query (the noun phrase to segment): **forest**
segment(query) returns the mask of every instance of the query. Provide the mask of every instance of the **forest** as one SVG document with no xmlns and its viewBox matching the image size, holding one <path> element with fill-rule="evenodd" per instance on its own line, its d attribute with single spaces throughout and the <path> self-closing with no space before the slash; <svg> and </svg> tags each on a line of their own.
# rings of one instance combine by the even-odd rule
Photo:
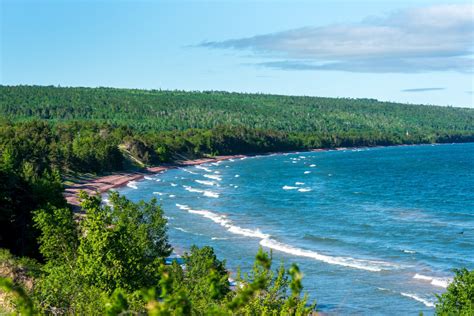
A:
<svg viewBox="0 0 474 316">
<path fill-rule="evenodd" d="M 236 287 L 232 288 L 225 265 L 209 247 L 193 248 L 184 257 L 184 263 L 164 264 L 173 247 L 167 241 L 166 222 L 161 207 L 154 201 L 133 203 L 118 195 L 112 195 L 112 207 L 101 204 L 100 197 L 82 196 L 81 208 L 85 216 L 80 220 L 63 198 L 64 182 L 70 176 L 91 173 L 98 175 L 206 156 L 259 153 L 323 148 L 474 141 L 474 113 L 473 109 L 390 103 L 367 99 L 344 99 L 216 92 L 197 92 L 96 88 L 71 88 L 31 86 L 0 86 L 0 249 L 0 302 L 0 311 L 27 314 L 103 314 L 198 315 L 311 314 L 316 306 L 304 296 L 301 284 L 302 275 L 297 266 L 272 268 L 271 255 L 259 250 L 252 272 L 238 274 Z M 439 298 L 438 314 L 470 312 L 474 311 L 474 271 L 459 270 L 447 293 Z"/>
</svg>

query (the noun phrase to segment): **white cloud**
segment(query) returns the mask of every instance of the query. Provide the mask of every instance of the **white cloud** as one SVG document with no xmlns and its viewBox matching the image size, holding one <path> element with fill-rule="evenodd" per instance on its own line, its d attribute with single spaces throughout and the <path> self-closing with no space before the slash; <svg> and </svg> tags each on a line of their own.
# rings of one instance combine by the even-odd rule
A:
<svg viewBox="0 0 474 316">
<path fill-rule="evenodd" d="M 220 42 L 205 42 L 199 46 L 225 49 L 249 50 L 266 57 L 271 56 L 272 60 L 257 65 L 283 69 L 308 70 L 321 69 L 360 72 L 419 72 L 451 70 L 461 72 L 473 72 L 474 32 L 474 4 L 464 5 L 441 5 L 411 9 L 397 12 L 382 18 L 369 18 L 357 24 L 333 25 L 318 27 L 309 27 L 239 39 L 232 39 Z"/>
</svg>

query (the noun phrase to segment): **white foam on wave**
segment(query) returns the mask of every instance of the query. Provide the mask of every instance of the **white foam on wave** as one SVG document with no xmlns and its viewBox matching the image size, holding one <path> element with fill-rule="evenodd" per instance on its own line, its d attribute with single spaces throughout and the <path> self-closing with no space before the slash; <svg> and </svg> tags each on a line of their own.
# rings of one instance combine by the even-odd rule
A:
<svg viewBox="0 0 474 316">
<path fill-rule="evenodd" d="M 295 186 L 296 184 L 297 186 L 299 185 L 303 185 L 306 183 L 302 182 L 295 182 Z"/>
<path fill-rule="evenodd" d="M 349 257 L 340 257 L 324 255 L 317 252 L 303 249 L 295 247 L 282 243 L 270 238 L 260 240 L 260 244 L 261 246 L 269 248 L 289 254 L 297 256 L 310 258 L 330 264 L 343 266 L 358 269 L 365 270 L 373 272 L 379 272 L 383 270 L 389 270 L 398 267 L 394 265 L 387 262 L 379 261 L 357 259 Z"/>
<path fill-rule="evenodd" d="M 154 181 L 158 182 L 161 182 L 161 179 L 157 179 Z"/>
<path fill-rule="evenodd" d="M 213 174 L 204 174 L 203 176 L 207 178 L 219 181 L 223 180 L 222 179 L 220 176 Z"/>
<path fill-rule="evenodd" d="M 313 190 L 310 188 L 301 188 L 297 190 L 300 192 L 309 192 Z"/>
<path fill-rule="evenodd" d="M 186 189 L 184 190 L 187 190 L 189 192 L 199 193 L 203 193 L 204 191 L 205 190 L 198 189 L 185 185 L 182 186 Z"/>
<path fill-rule="evenodd" d="M 416 294 L 401 292 L 400 294 L 403 296 L 411 298 L 415 300 L 424 304 L 425 306 L 430 307 L 435 307 L 435 306 L 434 302 L 429 301 L 416 295 Z"/>
<path fill-rule="evenodd" d="M 448 278 L 440 278 L 428 276 L 416 273 L 413 277 L 413 279 L 416 279 L 425 281 L 430 282 L 431 285 L 444 288 L 447 288 L 450 283 L 452 280 Z"/>
<path fill-rule="evenodd" d="M 240 176 L 241 175 L 237 174 L 233 177 L 237 178 L 240 177 Z"/>
<path fill-rule="evenodd" d="M 187 191 L 196 193 L 200 193 L 207 197 L 218 198 L 219 198 L 219 194 L 215 192 L 207 190 L 203 190 L 194 188 L 186 185 L 183 185 L 183 186 Z"/>
<path fill-rule="evenodd" d="M 184 229 L 185 228 L 178 227 L 174 227 L 175 229 L 186 233 L 191 233 L 189 231 Z"/>
<path fill-rule="evenodd" d="M 217 183 L 213 181 L 201 180 L 195 180 L 196 183 L 197 181 L 197 183 L 209 186 L 218 186 L 218 184 Z"/>
<path fill-rule="evenodd" d="M 191 208 L 187 205 L 185 205 L 176 203 L 175 205 L 180 209 L 183 210 L 188 210 Z"/>
<path fill-rule="evenodd" d="M 218 198 L 219 198 L 219 194 L 215 192 L 206 190 L 206 191 L 203 192 L 203 195 L 207 197 Z"/>
<path fill-rule="evenodd" d="M 181 210 L 186 210 L 190 213 L 199 215 L 205 218 L 209 219 L 225 228 L 230 232 L 239 235 L 255 238 L 267 238 L 270 236 L 263 233 L 258 229 L 254 230 L 240 227 L 232 224 L 231 220 L 230 220 L 224 215 L 217 214 L 213 212 L 206 210 L 194 210 L 185 205 L 181 205 Z"/>
<path fill-rule="evenodd" d="M 220 237 L 212 237 L 211 240 L 227 240 L 230 238 Z"/>
<path fill-rule="evenodd" d="M 155 191 L 156 192 L 153 192 L 154 195 L 158 195 L 161 196 L 166 194 L 164 193 Z"/>
<path fill-rule="evenodd" d="M 315 164 L 311 164 L 309 167 L 313 168 L 317 166 Z"/>
<path fill-rule="evenodd" d="M 312 172 L 310 171 L 304 171 L 304 174 L 310 174 Z"/>
<path fill-rule="evenodd" d="M 183 170 L 185 172 L 192 174 L 198 174 L 188 169 L 184 168 L 180 169 Z"/>
<path fill-rule="evenodd" d="M 220 171 L 214 171 L 214 174 L 220 174 Z"/>
<path fill-rule="evenodd" d="M 173 198 L 177 196 L 172 194 L 168 196 L 171 198 Z"/>
<path fill-rule="evenodd" d="M 176 187 L 178 185 L 175 183 L 171 183 L 171 186 Z"/>
<path fill-rule="evenodd" d="M 294 190 L 298 189 L 298 187 L 285 185 L 285 186 L 282 187 L 283 190 Z"/>
<path fill-rule="evenodd" d="M 127 183 L 126 186 L 131 188 L 134 189 L 138 189 L 137 184 L 137 182 L 135 181 L 131 181 Z"/>
<path fill-rule="evenodd" d="M 144 176 L 144 179 L 149 180 L 153 180 L 153 178 L 148 176 Z"/>
<path fill-rule="evenodd" d="M 201 165 L 198 165 L 194 168 L 199 169 L 200 169 L 210 173 L 211 171 L 212 173 L 212 170 L 208 168 Z"/>
<path fill-rule="evenodd" d="M 404 249 L 405 250 L 401 250 L 405 253 L 412 254 L 414 254 L 416 253 L 416 251 Z"/>
</svg>

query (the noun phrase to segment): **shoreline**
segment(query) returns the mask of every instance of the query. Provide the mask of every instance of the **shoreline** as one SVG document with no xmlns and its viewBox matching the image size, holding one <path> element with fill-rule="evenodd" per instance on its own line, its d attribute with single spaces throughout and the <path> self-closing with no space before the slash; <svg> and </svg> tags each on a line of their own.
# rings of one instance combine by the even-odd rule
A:
<svg viewBox="0 0 474 316">
<path fill-rule="evenodd" d="M 63 196 L 64 196 L 68 204 L 77 209 L 80 205 L 78 195 L 80 191 L 84 191 L 88 194 L 93 195 L 105 193 L 112 189 L 125 186 L 130 182 L 143 179 L 146 175 L 151 175 L 172 169 L 222 161 L 232 159 L 237 159 L 250 156 L 248 155 L 226 155 L 224 156 L 217 156 L 213 158 L 203 158 L 183 161 L 178 163 L 161 165 L 147 168 L 141 171 L 129 172 L 125 171 L 121 172 L 115 172 L 109 175 L 94 177 L 76 181 L 69 185 L 65 185 Z"/>
<path fill-rule="evenodd" d="M 78 209 L 80 205 L 78 195 L 80 191 L 84 191 L 90 195 L 103 194 L 112 189 L 125 186 L 130 182 L 140 180 L 147 176 L 173 169 L 210 163 L 228 160 L 261 155 L 266 156 L 278 154 L 285 154 L 309 152 L 319 152 L 336 151 L 379 148 L 394 147 L 420 146 L 433 145 L 442 145 L 445 143 L 435 143 L 433 144 L 405 144 L 385 146 L 371 146 L 349 147 L 327 148 L 321 148 L 297 151 L 279 152 L 273 152 L 254 154 L 223 155 L 210 158 L 202 158 L 182 161 L 176 163 L 166 164 L 150 167 L 140 171 L 129 171 L 115 172 L 109 175 L 88 178 L 75 181 L 70 185 L 66 185 L 63 194 L 68 204 L 74 208 Z"/>
</svg>

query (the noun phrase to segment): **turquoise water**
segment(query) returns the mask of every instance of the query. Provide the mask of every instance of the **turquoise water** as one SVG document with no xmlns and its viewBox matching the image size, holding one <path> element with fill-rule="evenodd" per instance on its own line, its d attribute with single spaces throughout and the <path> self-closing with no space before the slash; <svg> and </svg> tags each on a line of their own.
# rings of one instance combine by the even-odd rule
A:
<svg viewBox="0 0 474 316">
<path fill-rule="evenodd" d="M 178 254 L 194 244 L 213 246 L 220 258 L 226 258 L 228 267 L 234 271 L 239 265 L 243 270 L 249 269 L 259 246 L 272 251 L 276 266 L 283 260 L 287 266 L 296 261 L 305 275 L 304 285 L 311 298 L 317 300 L 320 309 L 329 313 L 346 314 L 418 314 L 419 310 L 429 315 L 433 313 L 434 294 L 443 292 L 452 275 L 452 268 L 461 267 L 474 268 L 474 144 L 455 144 L 451 145 L 393 147 L 261 156 L 172 170 L 130 184 L 119 191 L 133 200 L 159 198 L 169 220 L 169 237 Z"/>
</svg>

